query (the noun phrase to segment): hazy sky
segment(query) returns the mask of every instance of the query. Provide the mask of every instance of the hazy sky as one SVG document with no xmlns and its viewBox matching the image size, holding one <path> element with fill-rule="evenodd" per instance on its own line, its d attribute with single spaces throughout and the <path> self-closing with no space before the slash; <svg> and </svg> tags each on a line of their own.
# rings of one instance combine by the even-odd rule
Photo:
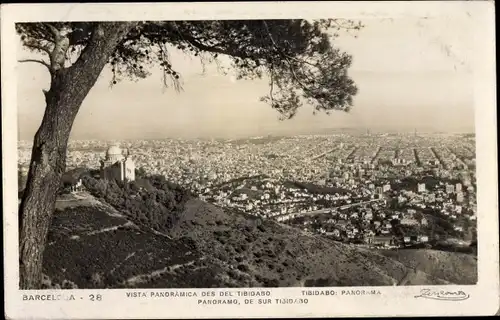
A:
<svg viewBox="0 0 500 320">
<path fill-rule="evenodd" d="M 172 58 L 174 68 L 181 72 L 184 92 L 178 93 L 172 89 L 162 90 L 161 74 L 157 72 L 147 79 L 136 82 L 124 81 L 109 89 L 110 71 L 106 69 L 83 103 L 73 128 L 72 138 L 124 139 L 176 137 L 238 137 L 252 135 L 302 133 L 319 129 L 347 127 L 407 129 L 457 131 L 473 130 L 474 116 L 472 77 L 470 62 L 473 49 L 473 20 L 464 14 L 460 16 L 428 19 L 380 19 L 364 20 L 365 28 L 360 31 L 357 38 L 343 34 L 334 44 L 353 55 L 353 64 L 350 73 L 359 89 L 351 113 L 334 112 L 329 116 L 322 114 L 313 115 L 311 108 L 303 108 L 293 120 L 279 121 L 277 112 L 258 100 L 269 91 L 267 81 L 235 81 L 234 76 L 217 74 L 215 66 L 209 66 L 203 76 L 201 65 L 196 59 L 174 52 Z M 21 139 L 31 139 L 40 123 L 45 106 L 42 89 L 47 87 L 49 82 L 48 72 L 41 66 L 30 63 L 18 64 L 19 76 L 19 130 Z"/>
</svg>

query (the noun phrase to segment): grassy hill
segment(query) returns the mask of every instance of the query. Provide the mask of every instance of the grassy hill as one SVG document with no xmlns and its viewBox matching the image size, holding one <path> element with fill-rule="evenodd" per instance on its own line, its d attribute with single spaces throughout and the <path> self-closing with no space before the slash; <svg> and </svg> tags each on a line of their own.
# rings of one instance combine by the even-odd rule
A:
<svg viewBox="0 0 500 320">
<path fill-rule="evenodd" d="M 403 263 L 408 266 L 417 267 L 424 272 L 437 278 L 446 279 L 453 283 L 462 284 L 471 284 L 477 282 L 477 257 L 471 254 L 456 252 L 452 252 L 423 249 L 409 249 L 407 250 L 387 250 L 381 251 L 382 254 Z"/>
<path fill-rule="evenodd" d="M 108 205 L 99 201 L 87 194 L 81 194 L 79 198 L 64 199 L 58 202 L 48 237 L 48 245 L 44 253 L 44 287 L 81 288 L 114 288 L 135 287 L 139 288 L 198 287 L 216 287 L 215 273 L 218 269 L 205 261 L 190 239 L 184 238 L 172 239 L 166 235 L 137 225 Z"/>
<path fill-rule="evenodd" d="M 183 209 L 168 230 L 156 231 L 137 224 L 108 204 L 83 193 L 79 198 L 60 200 L 53 220 L 44 259 L 45 287 L 110 288 L 136 287 L 140 288 L 261 287 L 294 286 L 360 286 L 395 285 L 403 279 L 405 284 L 413 285 L 455 283 L 460 284 L 471 284 L 476 282 L 477 275 L 476 262 L 472 257 L 465 258 L 459 254 L 447 252 L 443 253 L 426 250 L 378 252 L 336 242 L 317 236 L 307 235 L 296 229 L 236 212 L 230 212 L 196 199 L 187 200 Z M 413 271 L 413 260 L 422 263 L 418 271 Z"/>
</svg>

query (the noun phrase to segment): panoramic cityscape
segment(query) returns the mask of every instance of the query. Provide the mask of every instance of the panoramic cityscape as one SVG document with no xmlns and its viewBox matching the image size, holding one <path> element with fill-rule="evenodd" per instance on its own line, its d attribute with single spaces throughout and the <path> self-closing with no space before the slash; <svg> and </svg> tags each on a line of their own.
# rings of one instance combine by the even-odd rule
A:
<svg viewBox="0 0 500 320">
<path fill-rule="evenodd" d="M 456 241 L 470 244 L 476 237 L 476 212 L 475 140 L 473 134 L 418 133 L 388 134 L 367 132 L 357 134 L 305 135 L 290 137 L 269 136 L 235 140 L 186 140 L 180 139 L 121 141 L 70 141 L 67 164 L 68 171 L 80 168 L 97 169 L 109 145 L 120 146 L 133 159 L 135 170 L 143 175 L 160 174 L 168 180 L 190 190 L 202 200 L 224 207 L 236 209 L 251 215 L 288 224 L 305 231 L 360 245 L 385 248 Z M 26 175 L 32 146 L 26 142 L 19 145 L 19 157 L 20 171 Z"/>
</svg>

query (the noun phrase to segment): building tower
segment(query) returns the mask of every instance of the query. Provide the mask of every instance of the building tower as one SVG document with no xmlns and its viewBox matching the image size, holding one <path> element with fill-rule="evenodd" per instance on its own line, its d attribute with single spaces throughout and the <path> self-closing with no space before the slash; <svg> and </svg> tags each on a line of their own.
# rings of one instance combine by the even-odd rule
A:
<svg viewBox="0 0 500 320">
<path fill-rule="evenodd" d="M 106 152 L 105 158 L 101 160 L 101 178 L 111 180 L 127 181 L 131 181 L 135 180 L 135 164 L 131 157 L 128 148 L 126 153 L 126 155 L 118 145 L 111 145 Z"/>
</svg>

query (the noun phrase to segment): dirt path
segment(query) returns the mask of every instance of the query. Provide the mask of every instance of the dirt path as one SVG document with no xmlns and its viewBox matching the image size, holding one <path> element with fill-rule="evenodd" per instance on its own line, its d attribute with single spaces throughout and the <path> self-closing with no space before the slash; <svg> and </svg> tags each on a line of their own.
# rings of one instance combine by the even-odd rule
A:
<svg viewBox="0 0 500 320">
<path fill-rule="evenodd" d="M 178 269 L 182 267 L 193 265 L 197 260 L 193 260 L 186 263 L 182 264 L 171 265 L 161 269 L 155 270 L 149 273 L 137 275 L 130 278 L 120 284 L 129 287 L 133 287 L 139 285 L 137 284 L 145 283 L 149 281 L 153 278 L 161 277 L 163 275 L 167 273 L 174 273 Z"/>
</svg>

